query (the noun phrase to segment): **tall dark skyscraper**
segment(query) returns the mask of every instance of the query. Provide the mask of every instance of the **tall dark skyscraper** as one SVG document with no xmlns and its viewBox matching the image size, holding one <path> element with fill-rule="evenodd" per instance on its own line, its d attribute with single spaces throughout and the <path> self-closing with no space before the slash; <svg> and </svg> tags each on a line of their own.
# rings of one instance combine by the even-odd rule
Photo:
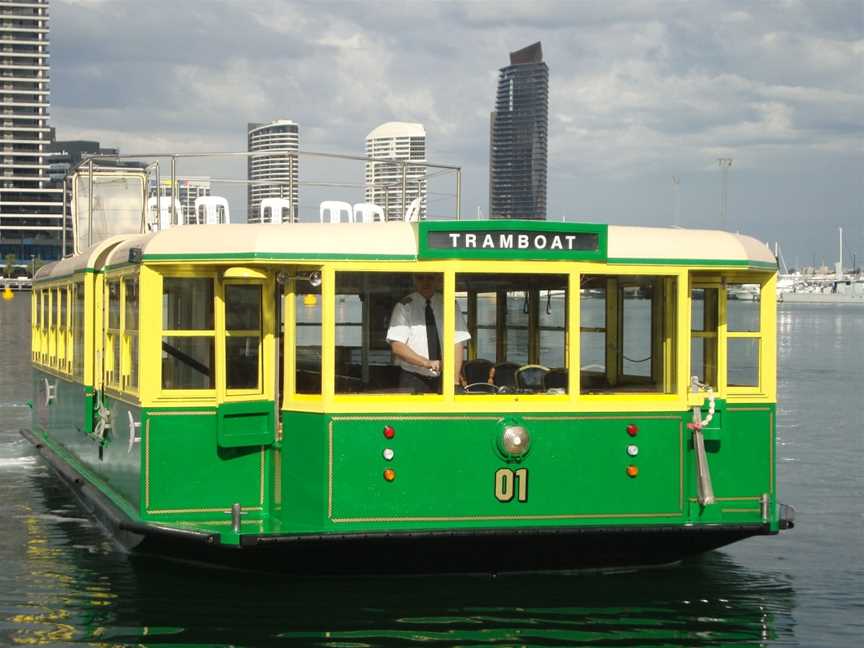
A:
<svg viewBox="0 0 864 648">
<path fill-rule="evenodd" d="M 495 111 L 491 113 L 490 136 L 490 179 L 489 208 L 490 218 L 497 219 L 521 218 L 542 220 L 546 218 L 549 68 L 543 60 L 541 42 L 510 53 L 510 65 L 500 69 L 496 98 Z"/>
</svg>

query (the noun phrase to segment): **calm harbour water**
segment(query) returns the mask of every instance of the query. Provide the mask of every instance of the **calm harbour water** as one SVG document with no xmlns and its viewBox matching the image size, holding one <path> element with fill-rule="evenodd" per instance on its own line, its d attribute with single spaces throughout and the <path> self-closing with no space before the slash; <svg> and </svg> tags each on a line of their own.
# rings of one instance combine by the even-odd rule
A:
<svg viewBox="0 0 864 648">
<path fill-rule="evenodd" d="M 0 302 L 0 516 L 3 532 L 0 547 L 0 645 L 248 646 L 293 644 L 327 646 L 433 645 L 572 646 L 708 646 L 734 645 L 859 646 L 864 635 L 864 435 L 861 428 L 864 373 L 864 307 L 789 305 L 781 307 L 779 322 L 780 384 L 778 482 L 782 500 L 798 508 L 797 528 L 779 536 L 754 538 L 678 566 L 629 572 L 537 575 L 301 579 L 206 570 L 131 557 L 115 547 L 17 433 L 29 420 L 29 294 L 20 294 L 11 302 Z"/>
</svg>

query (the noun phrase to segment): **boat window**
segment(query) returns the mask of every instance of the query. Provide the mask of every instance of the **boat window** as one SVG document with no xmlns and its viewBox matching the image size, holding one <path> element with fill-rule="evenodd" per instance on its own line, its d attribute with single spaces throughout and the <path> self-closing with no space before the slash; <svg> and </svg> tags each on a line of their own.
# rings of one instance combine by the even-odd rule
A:
<svg viewBox="0 0 864 648">
<path fill-rule="evenodd" d="M 756 338 L 728 338 L 727 343 L 727 361 L 728 365 L 727 382 L 729 387 L 759 387 L 759 346 L 760 340 Z"/>
<path fill-rule="evenodd" d="M 759 373 L 761 312 L 761 288 L 759 284 L 731 283 L 726 285 L 727 345 L 727 386 L 732 387 L 759 387 Z"/>
<path fill-rule="evenodd" d="M 109 280 L 106 287 L 108 320 L 105 341 L 105 383 L 112 386 L 120 386 L 121 365 L 120 330 L 121 326 L 120 317 L 121 308 L 120 295 L 120 280 Z"/>
<path fill-rule="evenodd" d="M 675 393 L 675 307 L 676 279 L 656 276 L 626 276 L 587 275 L 582 277 L 580 293 L 580 376 L 582 393 L 638 392 Z"/>
<path fill-rule="evenodd" d="M 31 359 L 34 363 L 38 361 L 37 350 L 38 328 L 38 318 L 39 314 L 38 303 L 38 291 L 34 286 L 31 298 Z"/>
<path fill-rule="evenodd" d="M 436 359 L 430 350 L 427 332 L 433 330 L 438 339 L 438 363 L 442 360 L 445 334 L 443 330 L 443 273 L 406 273 L 341 272 L 336 274 L 335 333 L 335 393 L 441 393 L 441 375 L 448 375 L 455 382 L 454 369 L 434 372 L 424 365 Z M 462 313 L 457 313 L 457 338 L 464 342 L 467 334 Z M 434 328 L 427 327 L 426 300 L 422 294 L 428 291 Z"/>
<path fill-rule="evenodd" d="M 139 300 L 138 277 L 133 275 L 123 278 L 124 310 L 123 335 L 124 344 L 123 381 L 125 388 L 137 391 L 138 385 L 139 339 L 138 335 L 139 325 Z"/>
<path fill-rule="evenodd" d="M 72 311 L 72 335 L 73 345 L 72 349 L 73 369 L 73 376 L 79 380 L 83 380 L 84 374 L 84 328 L 85 324 L 84 315 L 85 311 L 84 302 L 84 282 L 76 282 L 73 286 Z"/>
<path fill-rule="evenodd" d="M 61 371 L 66 371 L 66 314 L 67 310 L 66 305 L 66 286 L 61 286 L 56 291 L 56 308 L 57 322 L 56 326 L 57 332 L 56 355 L 55 366 Z"/>
<path fill-rule="evenodd" d="M 48 361 L 50 366 L 55 367 L 57 359 L 57 325 L 58 321 L 57 312 L 57 291 L 54 287 L 48 290 L 48 324 L 49 334 Z"/>
<path fill-rule="evenodd" d="M 727 331 L 732 332 L 758 332 L 760 328 L 760 309 L 761 293 L 759 284 L 728 284 L 726 288 L 727 298 Z"/>
<path fill-rule="evenodd" d="M 698 377 L 700 382 L 712 386 L 715 390 L 718 388 L 717 373 L 719 293 L 717 288 L 704 287 L 691 289 L 691 364 L 690 375 Z"/>
<path fill-rule="evenodd" d="M 47 342 L 48 338 L 47 329 L 47 319 L 48 315 L 47 311 L 48 295 L 48 291 L 44 289 L 39 291 L 39 310 L 40 314 L 39 319 L 39 341 L 38 358 L 44 365 L 47 361 Z"/>
<path fill-rule="evenodd" d="M 215 333 L 214 328 L 214 287 L 212 278 L 196 278 L 164 277 L 163 281 L 162 350 L 162 388 L 167 389 L 212 389 L 214 384 Z"/>
<path fill-rule="evenodd" d="M 511 274 L 461 273 L 456 275 L 456 294 L 463 296 L 471 338 L 466 359 L 462 367 L 461 378 L 466 393 L 566 393 L 568 378 L 566 330 L 567 326 L 568 276 L 561 274 Z"/>
<path fill-rule="evenodd" d="M 294 294 L 295 306 L 295 391 L 299 394 L 320 394 L 322 387 L 321 373 L 322 367 L 322 327 L 321 286 L 312 286 L 308 281 L 297 280 Z"/>
<path fill-rule="evenodd" d="M 180 278 L 164 277 L 163 282 L 163 329 L 178 330 L 208 330 L 213 329 L 214 314 L 213 301 L 213 280 L 209 278 Z"/>
<path fill-rule="evenodd" d="M 262 308 L 262 285 L 234 285 L 230 284 L 225 286 L 226 344 L 226 368 L 227 390 L 259 390 L 261 383 L 260 351 L 261 345 Z"/>
</svg>

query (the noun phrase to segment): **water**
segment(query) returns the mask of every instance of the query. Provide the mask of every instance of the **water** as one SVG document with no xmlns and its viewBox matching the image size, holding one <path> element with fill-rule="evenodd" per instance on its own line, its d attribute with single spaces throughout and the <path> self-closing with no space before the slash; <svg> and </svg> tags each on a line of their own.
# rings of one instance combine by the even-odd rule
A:
<svg viewBox="0 0 864 648">
<path fill-rule="evenodd" d="M 791 305 L 782 307 L 779 322 L 780 389 L 778 479 L 782 499 L 798 507 L 798 528 L 775 537 L 753 538 L 681 565 L 661 569 L 610 573 L 402 578 L 285 578 L 198 569 L 131 557 L 119 551 L 81 510 L 17 432 L 29 420 L 29 297 L 23 294 L 0 304 L 0 511 L 3 531 L 0 558 L 0 645 L 183 646 L 252 646 L 289 643 L 324 646 L 452 645 L 623 646 L 719 646 L 724 645 L 858 646 L 864 631 L 864 481 L 860 475 L 864 448 L 860 414 L 864 357 L 864 307 Z"/>
</svg>

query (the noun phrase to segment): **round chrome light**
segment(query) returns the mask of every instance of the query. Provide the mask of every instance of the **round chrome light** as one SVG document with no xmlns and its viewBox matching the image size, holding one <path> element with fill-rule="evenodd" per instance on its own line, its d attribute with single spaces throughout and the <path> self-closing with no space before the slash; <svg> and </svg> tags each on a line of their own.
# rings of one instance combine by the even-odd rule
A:
<svg viewBox="0 0 864 648">
<path fill-rule="evenodd" d="M 505 455 L 512 457 L 521 457 L 528 453 L 531 441 L 527 430 L 522 425 L 509 425 L 504 428 L 501 438 L 500 446 Z"/>
<path fill-rule="evenodd" d="M 637 456 L 639 452 L 639 447 L 633 444 L 632 444 L 627 446 L 627 454 L 630 456 Z"/>
<path fill-rule="evenodd" d="M 383 458 L 388 461 L 391 461 L 394 457 L 395 454 L 392 448 L 386 448 L 383 452 Z"/>
</svg>

